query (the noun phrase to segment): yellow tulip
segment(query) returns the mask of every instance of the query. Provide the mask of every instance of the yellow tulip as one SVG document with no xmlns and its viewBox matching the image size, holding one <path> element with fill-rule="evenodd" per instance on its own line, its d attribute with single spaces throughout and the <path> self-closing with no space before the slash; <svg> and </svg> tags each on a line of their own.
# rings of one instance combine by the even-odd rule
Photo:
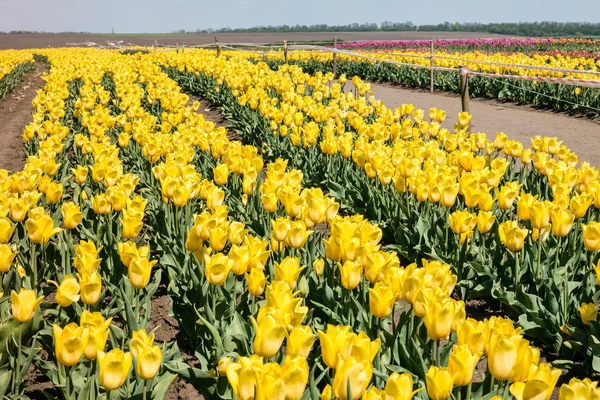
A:
<svg viewBox="0 0 600 400">
<path fill-rule="evenodd" d="M 363 273 L 361 264 L 353 261 L 345 261 L 343 265 L 339 263 L 338 264 L 341 274 L 341 280 L 342 286 L 346 289 L 351 290 L 356 288 L 359 284 Z"/>
<path fill-rule="evenodd" d="M 413 391 L 413 382 L 412 375 L 405 373 L 401 374 L 394 372 L 387 379 L 384 392 L 382 398 L 384 400 L 411 400 L 415 394 L 422 390 L 422 388 Z"/>
<path fill-rule="evenodd" d="M 437 341 L 445 339 L 448 337 L 452 329 L 456 312 L 455 304 L 448 298 L 443 299 L 438 299 L 425 305 L 425 314 L 424 321 L 428 334 L 432 340 Z"/>
<path fill-rule="evenodd" d="M 456 184 L 452 184 L 444 186 L 442 190 L 442 193 L 440 201 L 443 207 L 452 207 L 456 200 L 457 196 L 459 192 L 459 185 L 457 182 Z"/>
<path fill-rule="evenodd" d="M 533 204 L 537 199 L 538 196 L 533 196 L 527 193 L 522 193 L 519 197 L 517 204 L 517 214 L 519 219 L 525 221 L 530 219 L 530 210 Z"/>
<path fill-rule="evenodd" d="M 44 297 L 42 296 L 36 298 L 36 292 L 33 290 L 29 290 L 21 289 L 18 295 L 13 289 L 11 292 L 12 312 L 13 318 L 22 323 L 30 321 L 34 316 Z"/>
<path fill-rule="evenodd" d="M 519 335 L 508 336 L 498 335 L 492 335 L 488 352 L 488 368 L 493 376 L 499 380 L 508 380 L 511 376 L 516 365 L 520 354 L 529 350 L 528 342 Z"/>
<path fill-rule="evenodd" d="M 306 225 L 304 221 L 300 220 L 301 221 L 291 222 L 290 224 L 290 228 L 287 234 L 286 239 L 286 244 L 291 247 L 296 249 L 304 247 L 306 241 L 313 231 L 306 229 Z"/>
<path fill-rule="evenodd" d="M 382 400 L 384 399 L 383 394 L 384 396 L 384 392 L 373 386 L 371 386 L 365 393 L 363 397 L 362 396 L 362 400 Z"/>
<path fill-rule="evenodd" d="M 230 171 L 229 170 L 227 166 L 227 164 L 220 164 L 213 168 L 213 170 L 214 182 L 220 185 L 223 185 L 227 184 L 228 179 Z"/>
<path fill-rule="evenodd" d="M 261 296 L 263 293 L 267 282 L 267 278 L 262 270 L 258 269 L 252 269 L 250 272 L 245 274 L 248 287 L 248 291 L 254 296 Z"/>
<path fill-rule="evenodd" d="M 59 286 L 55 281 L 48 281 L 54 284 L 57 288 L 55 299 L 58 304 L 63 307 L 69 307 L 73 303 L 78 301 L 80 297 L 79 293 L 80 291 L 80 286 L 76 278 L 70 275 L 66 275 L 61 282 Z"/>
<path fill-rule="evenodd" d="M 238 245 L 242 243 L 245 237 L 248 232 L 248 229 L 245 229 L 245 224 L 242 222 L 235 221 L 230 223 L 229 228 L 229 233 L 228 238 L 229 242 L 233 245 Z"/>
<path fill-rule="evenodd" d="M 593 200 L 591 196 L 586 193 L 581 194 L 572 197 L 570 203 L 570 208 L 575 218 L 576 219 L 583 218 L 585 215 Z"/>
<path fill-rule="evenodd" d="M 597 310 L 595 306 L 595 304 L 589 303 L 582 303 L 579 309 L 580 314 L 582 322 L 586 325 L 590 325 L 590 321 L 596 321 L 598 311 Z"/>
<path fill-rule="evenodd" d="M 517 361 L 509 379 L 514 382 L 519 381 L 524 381 L 528 379 L 528 375 L 531 367 L 537 365 L 538 365 L 540 357 L 540 351 L 534 347 L 528 346 L 522 351 L 518 353 Z"/>
<path fill-rule="evenodd" d="M 269 306 L 260 308 L 257 318 L 251 317 L 251 321 L 255 330 L 255 338 L 253 344 L 253 349 L 256 354 L 262 357 L 272 357 L 277 354 L 286 336 L 287 332 L 286 326 L 281 323 L 281 311 Z"/>
<path fill-rule="evenodd" d="M 597 264 L 594 268 L 596 275 L 596 280 L 598 285 L 600 285 L 600 259 Z"/>
<path fill-rule="evenodd" d="M 7 244 L 0 244 L 0 272 L 7 272 L 10 270 L 12 263 L 19 252 L 13 252 L 11 246 Z"/>
<path fill-rule="evenodd" d="M 76 228 L 81 222 L 83 218 L 83 214 L 80 209 L 79 205 L 72 202 L 64 202 L 61 207 L 61 212 L 62 214 L 64 227 L 71 230 Z"/>
<path fill-rule="evenodd" d="M 332 392 L 332 388 L 330 384 L 327 384 L 323 389 L 320 396 L 320 400 L 331 400 L 332 398 L 333 393 Z"/>
<path fill-rule="evenodd" d="M 426 375 L 426 382 L 427 392 L 431 400 L 447 400 L 450 396 L 453 385 L 453 376 L 449 369 L 450 368 L 440 368 L 435 366 L 431 366 Z"/>
<path fill-rule="evenodd" d="M 292 290 L 296 288 L 297 281 L 301 273 L 307 266 L 300 267 L 300 259 L 297 257 L 286 257 L 281 263 L 275 262 L 274 267 L 274 279 L 280 281 L 285 281 L 289 285 Z"/>
<path fill-rule="evenodd" d="M 469 318 L 457 325 L 457 329 L 456 331 L 459 345 L 467 345 L 471 353 L 480 353 L 485 354 L 486 350 L 486 346 L 489 341 L 490 335 L 490 327 L 488 321 L 479 321 Z"/>
<path fill-rule="evenodd" d="M 97 271 L 91 272 L 93 273 L 83 272 L 82 274 L 78 274 L 78 276 L 80 287 L 80 298 L 84 304 L 93 305 L 97 303 L 99 298 L 100 298 L 102 286 L 101 278 Z"/>
<path fill-rule="evenodd" d="M 371 313 L 377 318 L 386 318 L 391 314 L 396 300 L 396 296 L 390 286 L 382 282 L 377 282 L 373 288 L 369 288 L 369 305 Z"/>
<path fill-rule="evenodd" d="M 5 217 L 0 217 L 0 242 L 1 244 L 5 244 L 9 242 L 11 237 L 13 233 L 16 228 L 16 224 L 11 226 L 11 222 L 9 218 Z"/>
<path fill-rule="evenodd" d="M 281 378 L 285 384 L 285 400 L 300 400 L 304 394 L 309 377 L 309 367 L 305 358 L 300 356 L 293 356 L 287 355 L 281 368 Z"/>
<path fill-rule="evenodd" d="M 112 321 L 112 317 L 106 320 L 105 320 L 100 312 L 96 312 L 92 313 L 86 310 L 81 313 L 80 322 L 81 327 L 89 329 L 89 335 L 87 345 L 84 352 L 87 359 L 94 360 L 97 358 L 97 350 L 104 350 L 109 334 L 109 327 Z"/>
<path fill-rule="evenodd" d="M 136 239 L 143 227 L 143 220 L 144 214 L 134 210 L 128 208 L 123 211 L 122 220 L 121 220 L 123 231 L 122 229 L 122 234 L 124 238 L 132 240 Z"/>
<path fill-rule="evenodd" d="M 582 224 L 583 236 L 584 245 L 587 250 L 593 252 L 600 250 L 600 223 L 596 222 L 591 222 L 588 224 Z"/>
<path fill-rule="evenodd" d="M 371 362 L 366 360 L 358 361 L 352 357 L 342 360 L 340 356 L 337 363 L 336 369 L 332 384 L 332 391 L 334 396 L 340 400 L 355 400 L 362 397 L 372 378 L 373 370 Z M 350 389 L 350 393 L 348 393 L 348 386 Z"/>
<path fill-rule="evenodd" d="M 559 237 L 563 237 L 567 236 L 573 224 L 575 217 L 570 211 L 557 208 L 554 211 L 551 216 L 552 231 L 554 235 Z"/>
<path fill-rule="evenodd" d="M 54 222 L 50 216 L 45 214 L 35 219 L 31 217 L 28 218 L 25 224 L 26 228 L 29 238 L 33 243 L 40 244 L 47 244 L 50 238 L 54 235 L 62 231 L 62 229 L 54 227 Z"/>
<path fill-rule="evenodd" d="M 482 356 L 482 353 L 477 353 L 473 354 L 469 349 L 467 344 L 459 345 L 454 346 L 451 354 L 449 357 L 448 366 L 453 377 L 454 386 L 465 386 L 472 382 L 473 378 L 474 370 Z"/>
<path fill-rule="evenodd" d="M 525 239 L 527 236 L 529 230 L 525 229 L 519 228 L 517 221 L 505 221 L 499 225 L 498 230 L 501 242 L 510 250 L 514 252 L 521 250 L 524 244 Z"/>
<path fill-rule="evenodd" d="M 141 246 L 138 248 L 134 242 L 128 241 L 118 243 L 118 252 L 122 263 L 125 267 L 129 268 L 133 260 L 137 258 L 147 258 L 150 252 L 150 246 Z"/>
<path fill-rule="evenodd" d="M 336 326 L 328 324 L 326 332 L 318 330 L 323 362 L 330 368 L 336 368 L 337 361 L 337 357 L 340 348 L 344 343 L 349 334 L 350 328 L 349 326 Z"/>
<path fill-rule="evenodd" d="M 587 400 L 598 399 L 600 396 L 600 391 L 597 387 L 598 382 L 593 382 L 588 378 L 581 380 L 572 377 L 568 384 L 563 384 L 560 389 L 558 398 L 561 400 Z"/>
<path fill-rule="evenodd" d="M 96 214 L 101 215 L 110 214 L 112 210 L 112 207 L 110 203 L 106 194 L 98 194 L 92 198 L 92 208 Z"/>
<path fill-rule="evenodd" d="M 72 172 L 75 178 L 76 183 L 80 184 L 84 183 L 87 178 L 89 170 L 86 166 L 77 165 L 76 169 L 71 169 Z"/>
<path fill-rule="evenodd" d="M 481 211 L 478 213 L 477 220 L 477 227 L 479 232 L 482 233 L 487 233 L 492 227 L 495 221 L 495 215 L 490 211 Z"/>
<path fill-rule="evenodd" d="M 210 247 L 215 251 L 221 251 L 225 246 L 227 242 L 229 234 L 228 231 L 228 227 L 224 225 L 220 225 L 222 226 L 217 226 L 211 230 L 209 238 Z"/>
<path fill-rule="evenodd" d="M 72 366 L 77 364 L 83 355 L 87 345 L 89 337 L 89 330 L 72 322 L 70 323 L 63 329 L 57 324 L 53 324 L 53 330 L 55 346 L 55 353 L 59 363 L 65 366 Z"/>
<path fill-rule="evenodd" d="M 145 329 L 140 329 L 132 333 L 132 338 L 129 345 L 130 350 L 134 357 L 138 357 L 139 353 L 143 347 L 148 346 L 152 346 L 154 342 L 155 335 L 152 333 L 148 334 Z"/>
<path fill-rule="evenodd" d="M 153 379 L 157 374 L 162 362 L 162 357 L 163 357 L 161 348 L 158 346 L 145 345 L 140 347 L 136 355 L 137 361 L 136 370 L 137 376 L 145 380 Z"/>
<path fill-rule="evenodd" d="M 172 200 L 174 205 L 178 208 L 180 208 L 184 207 L 187 203 L 189 199 L 191 194 L 189 189 L 184 185 L 180 185 L 175 188 L 171 200 Z"/>
<path fill-rule="evenodd" d="M 114 349 L 109 352 L 98 351 L 99 379 L 100 384 L 107 390 L 115 390 L 121 387 L 129 374 L 132 364 L 132 356 L 130 352 L 125 353 L 120 349 Z"/>
<path fill-rule="evenodd" d="M 53 204 L 58 202 L 61 198 L 63 193 L 63 188 L 62 184 L 53 182 L 47 185 L 49 186 L 46 188 L 45 197 L 46 195 L 46 200 L 49 204 Z"/>
<path fill-rule="evenodd" d="M 451 229 L 457 234 L 463 234 L 468 232 L 472 230 L 477 222 L 476 216 L 468 211 L 456 211 L 449 215 L 449 221 Z"/>
<path fill-rule="evenodd" d="M 536 201 L 530 206 L 529 211 L 529 215 L 532 227 L 536 229 L 545 229 L 550 223 L 550 213 L 552 205 L 553 204 L 547 201 L 541 202 Z"/>
<path fill-rule="evenodd" d="M 317 276 L 321 276 L 323 274 L 325 266 L 325 261 L 321 258 L 317 258 L 313 263 L 313 268 Z"/>
<path fill-rule="evenodd" d="M 275 220 L 271 220 L 272 228 L 272 234 L 273 238 L 279 242 L 283 242 L 286 240 L 288 232 L 291 227 L 291 221 L 287 218 L 279 217 Z"/>
<path fill-rule="evenodd" d="M 226 280 L 228 275 L 231 270 L 232 265 L 232 261 L 225 255 L 221 253 L 218 253 L 211 256 L 207 254 L 203 257 L 205 257 L 205 274 L 208 282 L 213 285 L 222 285 Z"/>
<path fill-rule="evenodd" d="M 226 374 L 229 382 L 237 399 L 242 400 L 249 400 L 254 399 L 256 393 L 257 379 L 257 372 L 263 369 L 263 358 L 253 354 L 251 357 L 240 357 L 237 363 L 233 362 L 228 363 L 226 370 Z"/>
<path fill-rule="evenodd" d="M 227 367 L 232 361 L 230 357 L 225 356 L 225 357 L 220 358 L 218 362 L 217 368 L 216 368 L 219 375 L 220 376 L 226 376 Z"/>
<path fill-rule="evenodd" d="M 510 386 L 510 393 L 518 400 L 550 400 L 557 382 L 561 374 L 561 370 L 551 368 L 548 363 L 543 363 L 538 366 L 532 366 L 528 374 L 527 380 L 524 382 L 516 382 Z"/>
<path fill-rule="evenodd" d="M 313 345 L 315 338 L 314 334 L 312 330 L 309 326 L 304 326 L 301 325 L 294 327 L 287 338 L 286 355 L 293 356 L 298 356 L 302 357 L 307 358 Z"/>
<path fill-rule="evenodd" d="M 14 198 L 11 202 L 10 208 L 11 220 L 16 223 L 21 222 L 25 219 L 29 210 L 31 205 L 25 202 L 24 199 L 18 199 Z M 2 219 L 0 219 L 0 232 L 3 232 L 6 227 L 7 226 Z M 8 227 L 10 227 L 10 224 L 8 224 Z M 2 237 L 1 233 L 0 237 Z"/>
<path fill-rule="evenodd" d="M 157 262 L 157 260 L 153 260 L 151 261 L 147 258 L 138 256 L 132 260 L 130 265 L 128 269 L 128 276 L 131 283 L 133 287 L 137 289 L 141 289 L 145 288 L 148 284 L 151 276 L 151 272 L 152 268 Z"/>
</svg>

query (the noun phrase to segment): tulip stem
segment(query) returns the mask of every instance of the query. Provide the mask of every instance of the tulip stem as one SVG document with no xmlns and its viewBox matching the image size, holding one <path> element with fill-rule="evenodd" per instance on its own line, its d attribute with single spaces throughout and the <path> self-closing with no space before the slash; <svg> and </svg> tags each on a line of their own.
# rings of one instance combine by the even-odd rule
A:
<svg viewBox="0 0 600 400">
<path fill-rule="evenodd" d="M 518 278 L 520 267 L 520 261 L 519 254 L 518 252 L 514 252 L 515 256 L 514 270 L 513 272 L 514 288 L 516 288 L 518 283 Z"/>
<path fill-rule="evenodd" d="M 33 243 L 31 243 L 31 266 L 33 274 L 33 278 L 32 287 L 33 288 L 37 287 L 37 272 L 36 251 L 36 245 Z"/>
<path fill-rule="evenodd" d="M 495 380 L 493 375 L 491 375 L 490 384 L 490 391 L 489 391 L 490 393 L 493 392 L 495 384 Z"/>
<path fill-rule="evenodd" d="M 467 387 L 467 394 L 466 392 L 465 400 L 471 400 L 472 384 L 472 382 L 470 382 Z"/>
<path fill-rule="evenodd" d="M 19 386 L 19 379 L 21 364 L 22 339 L 22 324 L 23 323 L 19 322 L 18 336 L 17 341 L 17 352 L 16 373 L 15 378 L 13 382 L 14 385 L 16 385 L 13 390 L 14 395 L 16 391 L 20 393 Z"/>
<path fill-rule="evenodd" d="M 144 400 L 146 400 L 147 396 L 148 382 L 150 381 L 145 380 L 144 382 L 143 397 L 142 395 L 143 399 Z"/>
</svg>

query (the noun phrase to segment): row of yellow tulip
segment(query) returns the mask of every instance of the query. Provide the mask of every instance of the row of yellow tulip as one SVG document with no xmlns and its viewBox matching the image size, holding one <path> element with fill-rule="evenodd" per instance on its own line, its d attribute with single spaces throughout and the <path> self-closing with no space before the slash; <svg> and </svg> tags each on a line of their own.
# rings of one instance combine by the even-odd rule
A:
<svg viewBox="0 0 600 400">
<path fill-rule="evenodd" d="M 6 50 L 0 52 L 0 81 L 6 75 L 10 74 L 14 68 L 21 64 L 28 62 L 33 62 L 33 51 L 28 51 Z"/>
<path fill-rule="evenodd" d="M 473 71 L 500 74 L 510 74 L 524 76 L 536 76 L 560 78 L 590 79 L 594 80 L 598 79 L 598 75 L 584 72 L 589 71 L 597 72 L 600 67 L 600 62 L 592 57 L 575 57 L 567 55 L 544 55 L 540 54 L 528 55 L 521 53 L 486 53 L 477 51 L 467 52 L 458 52 L 436 51 L 434 55 L 434 66 L 457 69 L 463 65 Z M 365 56 L 382 61 L 386 60 L 395 62 L 425 66 L 430 66 L 430 52 L 414 51 L 394 53 L 364 52 L 355 52 L 359 56 Z M 312 60 L 331 61 L 332 57 L 331 53 L 294 51 L 289 54 L 289 60 L 302 62 Z M 545 69 L 523 68 L 519 66 L 549 68 L 569 70 L 580 70 L 580 73 L 555 71 Z M 349 61 L 362 61 L 358 58 L 342 54 L 337 59 Z M 282 60 L 284 55 L 279 52 L 270 52 L 267 57 Z M 374 63 L 374 59 L 368 61 Z"/>
</svg>

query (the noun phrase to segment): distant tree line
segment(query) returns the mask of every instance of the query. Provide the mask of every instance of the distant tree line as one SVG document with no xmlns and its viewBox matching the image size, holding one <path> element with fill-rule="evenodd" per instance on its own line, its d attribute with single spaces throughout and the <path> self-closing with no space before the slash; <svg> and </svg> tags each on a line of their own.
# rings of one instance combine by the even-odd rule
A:
<svg viewBox="0 0 600 400">
<path fill-rule="evenodd" d="M 278 25 L 258 26 L 247 28 L 232 28 L 226 27 L 218 29 L 199 29 L 195 31 L 177 30 L 172 32 L 178 34 L 205 33 L 230 33 L 277 32 L 356 32 L 379 31 L 421 31 L 470 32 L 492 33 L 519 36 L 535 37 L 550 36 L 600 36 L 600 23 L 574 22 L 548 22 L 492 23 L 488 24 L 474 23 L 454 23 L 446 22 L 435 25 L 416 25 L 411 22 L 397 22 L 385 21 L 379 24 L 375 23 L 353 23 L 345 25 L 329 25 L 325 24 L 303 25 Z M 52 33 L 52 32 L 17 30 L 8 32 L 0 32 L 2 34 Z M 72 33 L 89 34 L 89 32 L 60 32 L 64 33 Z"/>
<path fill-rule="evenodd" d="M 329 25 L 325 24 L 305 25 L 281 25 L 257 26 L 249 28 L 231 28 L 227 27 L 219 29 L 198 29 L 195 33 L 230 33 L 275 32 L 334 32 L 397 31 L 415 31 L 478 32 L 532 37 L 551 36 L 600 36 L 600 23 L 574 22 L 548 22 L 492 23 L 488 24 L 474 23 L 453 23 L 447 22 L 434 25 L 416 25 L 411 22 L 397 22 L 385 21 L 381 24 L 371 23 L 354 23 L 346 25 Z M 193 33 L 180 30 L 175 33 Z"/>
</svg>

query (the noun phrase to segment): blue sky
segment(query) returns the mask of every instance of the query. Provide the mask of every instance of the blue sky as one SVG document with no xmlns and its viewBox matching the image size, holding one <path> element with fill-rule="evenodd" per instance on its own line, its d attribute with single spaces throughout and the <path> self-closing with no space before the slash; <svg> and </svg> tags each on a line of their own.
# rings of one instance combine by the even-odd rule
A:
<svg viewBox="0 0 600 400">
<path fill-rule="evenodd" d="M 411 21 L 416 24 L 424 24 L 445 22 L 485 22 L 552 21 L 573 21 L 600 22 L 600 0 L 572 0 L 567 3 L 556 0 L 506 0 L 499 2 L 480 0 L 430 0 L 422 1 L 394 0 L 303 0 L 299 1 L 273 0 L 53 0 L 0 0 L 0 31 L 21 30 L 109 32 L 113 26 L 117 33 L 147 32 L 152 33 L 169 32 L 179 29 L 189 30 L 228 27 L 236 28 L 260 25 L 299 24 L 347 24 L 353 22 L 380 22 L 387 20 L 398 22 Z"/>
</svg>

